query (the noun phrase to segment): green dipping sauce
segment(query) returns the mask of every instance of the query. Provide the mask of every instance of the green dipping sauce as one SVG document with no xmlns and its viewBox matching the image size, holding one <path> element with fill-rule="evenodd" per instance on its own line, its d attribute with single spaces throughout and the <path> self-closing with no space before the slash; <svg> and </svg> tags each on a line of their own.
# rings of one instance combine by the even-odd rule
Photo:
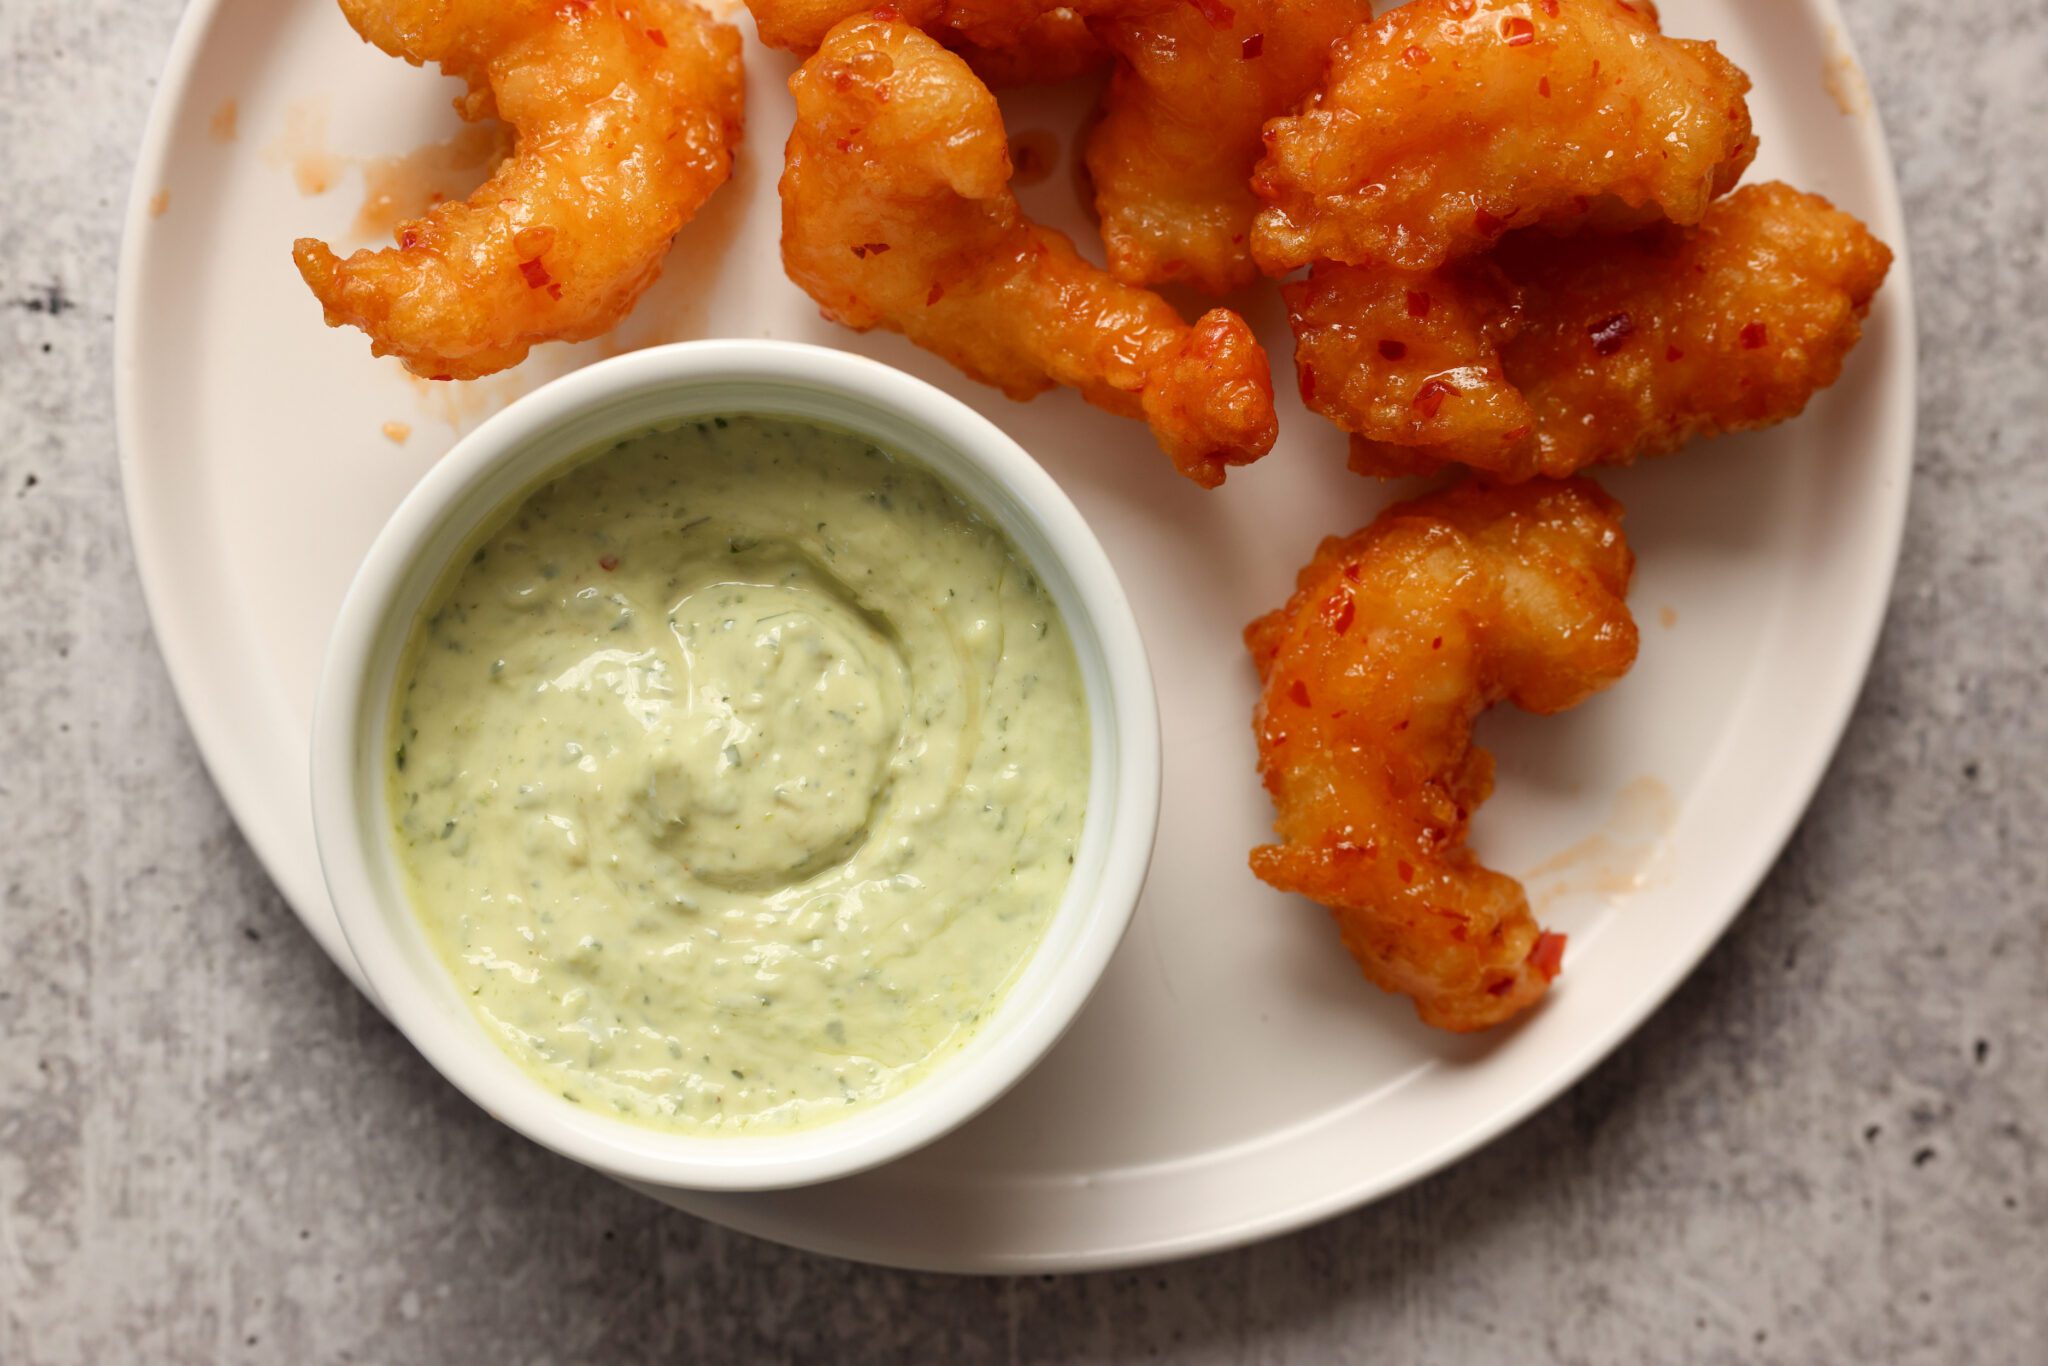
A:
<svg viewBox="0 0 2048 1366">
<path fill-rule="evenodd" d="M 534 1076 L 576 1103 L 670 1129 L 729 1133 L 777 1130 L 832 1120 L 904 1089 L 971 1036 L 1027 962 L 1066 889 L 1085 814 L 1090 726 L 1074 648 L 1050 596 L 1003 532 L 933 473 L 851 434 L 799 421 L 732 414 L 638 436 L 580 464 L 527 497 L 438 588 L 409 639 L 390 727 L 388 790 L 398 857 L 432 944 L 488 1031 Z"/>
</svg>

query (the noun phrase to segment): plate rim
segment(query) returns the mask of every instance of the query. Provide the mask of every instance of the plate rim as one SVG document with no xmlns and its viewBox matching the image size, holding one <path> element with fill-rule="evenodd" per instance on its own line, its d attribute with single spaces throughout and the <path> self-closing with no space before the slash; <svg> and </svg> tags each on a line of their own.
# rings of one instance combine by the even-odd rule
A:
<svg viewBox="0 0 2048 1366">
<path fill-rule="evenodd" d="M 892 1254 L 888 1247 L 819 1230 L 807 1237 L 742 1202 L 688 1192 L 631 1187 L 686 1212 L 743 1233 L 804 1250 L 894 1268 L 962 1274 L 1078 1273 L 1150 1266 L 1235 1249 L 1306 1228 L 1372 1203 L 1431 1176 L 1504 1135 L 1577 1084 L 1638 1030 L 1694 972 L 1750 904 L 1806 818 L 1862 700 L 1895 592 L 1911 491 L 1919 405 L 1918 306 L 1903 201 L 1880 107 L 1869 97 L 1854 114 L 1856 142 L 1883 208 L 1894 258 L 1885 298 L 1896 336 L 1899 419 L 1885 439 L 1905 446 L 1900 477 L 1873 530 L 1888 549 L 1883 570 L 1847 636 L 1856 683 L 1845 692 L 1809 765 L 1786 784 L 1796 812 L 1741 881 L 1742 889 L 1690 951 L 1673 958 L 1637 999 L 1487 1118 L 1406 1162 L 1368 1178 L 1224 1227 L 1075 1254 L 958 1251 L 948 1259 Z M 235 741 L 196 702 L 205 661 L 195 658 L 195 645 L 165 633 L 165 548 L 148 515 L 150 479 L 136 453 L 147 445 L 139 422 L 139 317 L 152 190 L 167 165 L 175 117 L 225 0 L 191 0 L 177 23 L 149 109 L 130 182 L 117 263 L 113 349 L 114 417 L 124 516 L 151 632 L 203 767 L 250 850 L 296 918 L 359 992 L 378 1008 L 332 914 L 323 919 L 301 909 L 302 882 L 287 865 L 281 841 L 271 839 L 254 795 L 225 780 L 217 756 Z M 1839 60 L 1865 70 L 1837 0 L 1800 0 Z"/>
</svg>

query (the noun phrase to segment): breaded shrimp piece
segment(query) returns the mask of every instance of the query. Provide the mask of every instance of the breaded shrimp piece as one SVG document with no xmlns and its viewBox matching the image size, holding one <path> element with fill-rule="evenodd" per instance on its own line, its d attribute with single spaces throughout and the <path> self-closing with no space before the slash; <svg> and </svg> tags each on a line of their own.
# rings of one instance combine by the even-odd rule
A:
<svg viewBox="0 0 2048 1366">
<path fill-rule="evenodd" d="M 1264 147 L 1259 133 L 1266 120 L 1290 109 L 1322 79 L 1332 44 L 1372 14 L 1369 0 L 1213 0 L 1199 5 L 1176 0 L 1163 5 L 1138 0 L 1092 21 L 1092 26 L 1119 58 L 1085 152 L 1110 270 L 1129 283 L 1187 282 L 1215 294 L 1243 286 L 1259 277 L 1250 248 L 1251 224 L 1260 204 L 1250 189 L 1250 175 Z"/>
<path fill-rule="evenodd" d="M 1456 461 L 1511 482 L 1670 453 L 1695 438 L 1768 426 L 1799 415 L 1814 393 L 1836 382 L 1889 267 L 1892 253 L 1859 222 L 1819 197 L 1769 182 L 1716 201 L 1697 228 L 1657 227 L 1626 235 L 1555 239 L 1542 232 L 1515 234 L 1491 258 L 1421 277 L 1367 268 L 1326 267 L 1286 292 L 1297 335 L 1297 369 L 1314 406 L 1354 434 L 1352 467 L 1370 475 L 1419 474 Z M 1420 319 L 1405 301 L 1425 300 Z"/>
<path fill-rule="evenodd" d="M 1318 259 L 1425 271 L 1485 249 L 1509 229 L 1543 224 L 1632 228 L 1659 218 L 1696 223 L 1712 198 L 1732 188 L 1755 155 L 1744 74 L 1708 43 L 1665 38 L 1652 7 L 1641 0 L 1414 0 L 1361 27 L 1336 47 L 1326 81 L 1293 116 L 1269 122 L 1253 188 L 1268 205 L 1258 216 L 1251 245 L 1262 269 L 1276 276 Z"/>
<path fill-rule="evenodd" d="M 1107 410 L 1145 419 L 1177 468 L 1204 488 L 1221 484 L 1227 469 L 1269 451 L 1277 429 L 1267 360 L 1241 317 L 1219 308 L 1190 327 L 1158 295 L 1120 284 L 1078 256 L 1067 238 L 1025 218 L 1008 186 L 1012 167 L 995 98 L 959 57 L 905 23 L 859 15 L 837 26 L 790 81 L 798 109 L 781 182 L 784 268 L 830 318 L 859 330 L 886 326 L 1018 400 L 1064 383 Z"/>
<path fill-rule="evenodd" d="M 1369 981 L 1412 999 L 1425 1024 L 1463 1033 L 1492 1027 L 1537 1003 L 1561 968 L 1564 937 L 1541 931 L 1516 880 L 1481 866 L 1465 843 L 1470 816 L 1492 791 L 1493 762 L 1472 740 L 1476 716 L 1502 699 L 1540 715 L 1564 711 L 1621 679 L 1635 659 L 1638 632 L 1624 602 L 1633 567 L 1616 504 L 1587 481 L 1489 489 L 1469 484 L 1387 509 L 1367 529 L 1322 543 L 1286 606 L 1254 622 L 1244 633 L 1264 686 L 1255 719 L 1261 775 L 1275 805 L 1280 843 L 1253 850 L 1250 867 L 1267 884 L 1326 904 Z"/>
<path fill-rule="evenodd" d="M 1366 443 L 1426 450 L 1434 457 L 1493 469 L 1516 437 L 1534 431 L 1535 411 L 1504 373 L 1498 351 L 1521 327 L 1520 293 L 1489 257 L 1479 257 L 1428 273 L 1317 262 L 1306 278 L 1281 286 L 1296 340 L 1295 365 L 1303 403 L 1354 434 L 1354 451 Z"/>
<path fill-rule="evenodd" d="M 1060 83 L 1107 66 L 1112 59 L 1108 48 L 1092 33 L 1084 17 L 1068 6 L 1045 9 L 1000 46 L 983 46 L 941 29 L 933 35 L 961 55 L 984 82 L 997 88 Z"/>
<path fill-rule="evenodd" d="M 1074 42 L 1073 26 L 1117 3 L 1180 3 L 1173 0 L 979 0 L 809 0 L 745 0 L 764 44 L 808 56 L 820 47 L 829 31 L 846 19 L 863 14 L 905 23 L 937 38 L 950 47 L 959 44 L 989 50 L 1014 49 L 1029 51 L 1050 44 L 1055 54 Z M 1059 34 L 1067 34 L 1067 42 L 1057 41 Z"/>
<path fill-rule="evenodd" d="M 674 235 L 728 177 L 741 130 L 742 80 L 739 33 L 680 0 L 403 0 L 340 0 L 344 14 L 365 40 L 418 66 L 433 63 L 470 86 L 456 105 L 466 118 L 502 117 L 516 132 L 514 151 L 467 201 L 443 203 L 396 229 L 397 246 L 340 257 L 317 238 L 298 239 L 293 257 L 332 326 L 353 325 L 370 335 L 374 355 L 396 355 L 412 373 L 433 379 L 469 379 L 513 366 L 538 342 L 585 340 L 613 328 L 654 280 Z"/>
<path fill-rule="evenodd" d="M 1266 120 L 1293 107 L 1322 77 L 1332 43 L 1371 15 L 1370 0 L 1079 0 L 1054 7 L 1039 0 L 901 0 L 876 12 L 908 22 L 960 51 L 983 79 L 999 83 L 1059 80 L 1114 53 L 1118 60 L 1084 153 L 1112 275 L 1131 284 L 1188 283 L 1215 294 L 1238 288 L 1258 278 L 1248 239 L 1258 205 L 1248 181 L 1263 148 L 1259 131 Z M 863 0 L 748 0 L 765 41 L 804 53 L 814 50 L 828 23 L 874 7 Z"/>
</svg>

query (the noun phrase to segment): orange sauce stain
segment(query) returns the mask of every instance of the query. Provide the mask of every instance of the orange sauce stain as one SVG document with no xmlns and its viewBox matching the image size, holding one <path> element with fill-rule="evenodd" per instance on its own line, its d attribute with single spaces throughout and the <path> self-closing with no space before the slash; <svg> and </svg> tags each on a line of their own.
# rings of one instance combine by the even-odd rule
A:
<svg viewBox="0 0 2048 1366">
<path fill-rule="evenodd" d="M 438 203 L 467 196 L 509 152 L 512 140 L 509 128 L 497 122 L 465 127 L 449 140 L 426 145 L 405 154 L 359 159 L 364 183 L 364 199 L 351 228 L 358 237 L 374 239 L 391 239 L 399 224 L 421 216 Z"/>
<path fill-rule="evenodd" d="M 1530 890 L 1532 904 L 1540 909 L 1560 898 L 1588 894 L 1617 900 L 1661 883 L 1670 876 L 1672 856 L 1668 838 L 1677 821 L 1677 804 L 1667 785 L 1647 775 L 1628 784 L 1617 795 L 1606 826 L 1520 875 Z"/>
<path fill-rule="evenodd" d="M 409 424 L 394 420 L 385 422 L 382 426 L 381 431 L 386 438 L 395 444 L 402 444 L 409 438 L 412 429 Z"/>
<path fill-rule="evenodd" d="M 1824 87 L 1843 115 L 1852 117 L 1868 113 L 1872 104 L 1866 78 L 1850 52 L 1839 29 L 1831 28 L 1829 36 L 1831 51 L 1823 66 L 1822 77 Z"/>
<path fill-rule="evenodd" d="M 1043 130 L 1026 130 L 1011 136 L 1009 150 L 1013 168 L 1012 184 L 1018 186 L 1028 186 L 1043 182 L 1051 175 L 1059 160 L 1059 143 L 1051 132 Z"/>
<path fill-rule="evenodd" d="M 208 134 L 214 141 L 223 143 L 235 141 L 238 129 L 238 104 L 233 98 L 223 101 L 212 115 L 208 127 Z"/>
<path fill-rule="evenodd" d="M 287 108 L 284 129 L 278 138 L 264 149 L 264 158 L 272 164 L 289 167 L 300 193 L 310 196 L 324 194 L 338 177 L 342 161 L 327 148 L 327 111 L 324 99 L 294 103 Z"/>
<path fill-rule="evenodd" d="M 148 203 L 148 212 L 152 218 L 160 218 L 168 210 L 170 203 L 170 192 L 166 190 L 158 190 L 151 197 Z"/>
<path fill-rule="evenodd" d="M 1662 627 L 1669 629 L 1675 626 L 1678 620 L 1678 614 L 1675 608 L 1668 605 L 1659 608 L 1659 620 Z"/>
</svg>

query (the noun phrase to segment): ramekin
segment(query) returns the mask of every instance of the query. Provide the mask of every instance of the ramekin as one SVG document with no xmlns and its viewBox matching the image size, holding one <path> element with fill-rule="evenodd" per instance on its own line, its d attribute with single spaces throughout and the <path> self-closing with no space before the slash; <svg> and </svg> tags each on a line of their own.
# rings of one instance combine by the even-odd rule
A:
<svg viewBox="0 0 2048 1366">
<path fill-rule="evenodd" d="M 1127 598 L 1102 548 L 1071 501 L 1028 454 L 988 420 L 931 385 L 869 359 L 807 345 L 724 339 L 659 347 L 598 362 L 524 396 L 480 425 L 429 471 L 379 533 L 349 589 L 328 646 L 315 699 L 311 761 L 312 808 L 321 865 L 344 934 L 380 1007 L 434 1067 L 485 1110 L 541 1145 L 621 1179 L 694 1190 L 761 1190 L 821 1182 L 875 1167 L 933 1141 L 995 1101 L 1045 1056 L 1084 1005 L 1128 926 L 1144 881 L 1158 821 L 1160 762 L 1157 707 L 1149 665 Z M 811 418 L 860 432 L 934 469 L 1000 524 L 1040 576 L 1065 618 L 1077 653 L 1092 727 L 1088 810 L 1070 884 L 1026 967 L 973 1038 L 907 1089 L 834 1122 L 785 1132 L 702 1137 L 633 1123 L 574 1105 L 529 1075 L 486 1033 L 434 951 L 403 887 L 387 807 L 383 751 L 401 651 L 426 597 L 474 532 L 549 475 L 601 444 L 673 420 L 731 411 Z"/>
</svg>

